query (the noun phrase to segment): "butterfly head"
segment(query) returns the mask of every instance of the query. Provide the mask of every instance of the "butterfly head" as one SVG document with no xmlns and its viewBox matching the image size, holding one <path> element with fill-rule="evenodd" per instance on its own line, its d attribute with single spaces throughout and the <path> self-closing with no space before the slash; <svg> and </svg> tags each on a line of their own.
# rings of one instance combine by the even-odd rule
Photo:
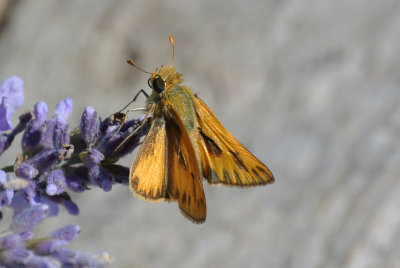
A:
<svg viewBox="0 0 400 268">
<path fill-rule="evenodd" d="M 175 69 L 172 65 L 166 66 L 162 65 L 160 69 L 153 72 L 151 76 L 148 81 L 148 83 L 149 87 L 153 89 L 156 93 L 161 94 L 163 91 L 172 89 L 173 88 L 177 85 L 183 81 L 182 76 L 181 74 L 177 73 Z"/>
</svg>

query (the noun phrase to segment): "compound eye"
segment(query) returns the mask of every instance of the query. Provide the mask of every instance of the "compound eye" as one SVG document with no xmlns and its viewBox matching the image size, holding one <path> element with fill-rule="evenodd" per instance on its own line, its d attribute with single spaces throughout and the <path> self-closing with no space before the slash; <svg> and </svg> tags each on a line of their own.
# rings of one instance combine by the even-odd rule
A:
<svg viewBox="0 0 400 268">
<path fill-rule="evenodd" d="M 158 77 L 154 79 L 152 83 L 152 87 L 150 88 L 152 88 L 158 93 L 160 93 L 165 90 L 165 81 L 160 77 Z"/>
<path fill-rule="evenodd" d="M 148 82 L 148 86 L 153 89 L 151 77 L 150 79 L 149 77 Z"/>
</svg>

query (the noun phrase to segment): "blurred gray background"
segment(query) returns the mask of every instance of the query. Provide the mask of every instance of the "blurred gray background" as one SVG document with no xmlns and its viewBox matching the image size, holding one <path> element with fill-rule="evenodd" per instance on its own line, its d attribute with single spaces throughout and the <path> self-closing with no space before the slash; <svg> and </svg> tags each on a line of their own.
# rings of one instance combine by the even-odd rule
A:
<svg viewBox="0 0 400 268">
<path fill-rule="evenodd" d="M 168 34 L 175 35 L 175 66 L 183 74 L 187 85 L 204 100 L 224 124 L 245 146 L 270 167 L 276 178 L 276 184 L 263 187 L 244 189 L 205 186 L 208 209 L 207 222 L 202 225 L 194 225 L 182 216 L 176 203 L 151 204 L 135 198 L 126 187 L 116 185 L 109 194 L 97 189 L 73 196 L 82 211 L 78 217 L 69 216 L 63 208 L 59 217 L 47 220 L 39 231 L 46 232 L 67 223 L 78 223 L 82 228 L 82 234 L 72 247 L 87 252 L 107 251 L 115 257 L 111 267 L 400 267 L 400 149 L 400 0 L 281 1 L 122 1 L 63 1 L 59 0 L 17 1 L 0 0 L 0 79 L 16 74 L 25 79 L 26 111 L 40 100 L 47 102 L 52 111 L 59 100 L 70 96 L 75 102 L 70 124 L 75 127 L 85 106 L 90 104 L 104 117 L 120 109 L 142 88 L 147 89 L 147 75 L 126 64 L 126 59 L 131 57 L 143 68 L 150 71 L 172 60 Z M 12 163 L 18 150 L 11 150 L 2 156 L 1 165 Z M 133 153 L 121 161 L 128 165 L 135 158 Z M 143 105 L 143 97 L 135 106 Z"/>
</svg>

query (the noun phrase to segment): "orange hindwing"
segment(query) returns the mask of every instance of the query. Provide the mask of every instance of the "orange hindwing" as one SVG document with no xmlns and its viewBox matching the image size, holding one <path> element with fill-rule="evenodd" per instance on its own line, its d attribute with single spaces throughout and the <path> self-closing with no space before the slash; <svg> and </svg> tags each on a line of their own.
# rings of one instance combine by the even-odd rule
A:
<svg viewBox="0 0 400 268">
<path fill-rule="evenodd" d="M 167 192 L 170 199 L 178 202 L 180 208 L 184 215 L 197 224 L 205 221 L 206 217 L 206 202 L 202 184 L 200 171 L 194 150 L 189 137 L 180 119 L 176 116 L 172 119 L 167 119 L 167 126 L 168 148 L 168 175 Z"/>
</svg>

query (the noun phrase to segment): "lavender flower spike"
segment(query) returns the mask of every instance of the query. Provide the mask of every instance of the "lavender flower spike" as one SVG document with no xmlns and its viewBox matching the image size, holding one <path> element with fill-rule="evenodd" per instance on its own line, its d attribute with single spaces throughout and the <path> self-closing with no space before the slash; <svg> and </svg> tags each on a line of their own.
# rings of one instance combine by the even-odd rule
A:
<svg viewBox="0 0 400 268">
<path fill-rule="evenodd" d="M 32 230 L 40 221 L 49 216 L 47 206 L 45 205 L 37 205 L 27 209 L 15 215 L 13 221 L 6 234 L 0 234 L 0 267 L 38 267 L 49 268 L 72 267 L 104 267 L 111 262 L 111 258 L 107 253 L 95 254 L 85 254 L 77 251 L 73 251 L 66 248 L 70 241 L 78 237 L 80 230 L 79 226 L 71 224 L 58 229 L 45 237 L 34 238 Z"/>
<path fill-rule="evenodd" d="M 129 168 L 116 164 L 119 158 L 135 149 L 149 129 L 149 121 L 143 122 L 143 118 L 130 120 L 126 122 L 119 117 L 123 113 L 117 113 L 102 121 L 93 107 L 87 106 L 82 114 L 80 126 L 71 131 L 67 120 L 72 111 L 73 103 L 71 99 L 64 99 L 57 104 L 54 115 L 49 118 L 47 104 L 41 101 L 36 104 L 33 112 L 28 112 L 19 117 L 19 124 L 9 133 L 0 133 L 0 154 L 9 147 L 15 136 L 23 130 L 22 151 L 15 162 L 11 159 L 5 159 L 10 163 L 0 171 L 0 221 L 1 219 L 1 207 L 7 206 L 14 210 L 14 216 L 11 224 L 6 233 L 0 233 L 0 268 L 5 267 L 103 267 L 110 263 L 110 256 L 104 253 L 94 254 L 85 254 L 67 249 L 66 246 L 79 235 L 80 229 L 78 225 L 68 225 L 53 232 L 43 238 L 34 238 L 34 228 L 39 222 L 48 217 L 58 215 L 60 205 L 70 214 L 75 215 L 79 214 L 79 207 L 70 197 L 69 190 L 79 193 L 98 186 L 105 191 L 110 191 L 114 183 L 128 184 Z M 19 105 L 13 106 L 11 95 L 7 94 L 0 99 L 3 104 L 0 122 L 5 128 L 10 128 L 12 111 Z"/>
</svg>

